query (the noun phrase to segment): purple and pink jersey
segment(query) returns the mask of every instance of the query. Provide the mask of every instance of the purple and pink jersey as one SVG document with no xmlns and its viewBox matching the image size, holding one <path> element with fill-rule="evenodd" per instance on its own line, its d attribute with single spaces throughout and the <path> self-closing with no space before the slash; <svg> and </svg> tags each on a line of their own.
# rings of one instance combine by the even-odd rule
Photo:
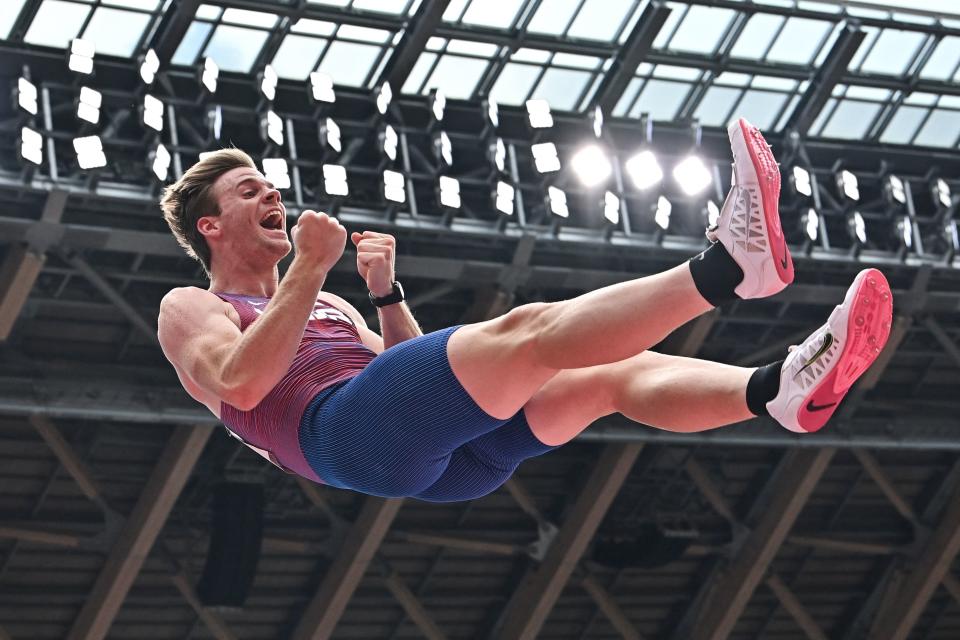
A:
<svg viewBox="0 0 960 640">
<path fill-rule="evenodd" d="M 304 411 L 318 393 L 335 384 L 356 377 L 377 355 L 363 345 L 354 322 L 343 312 L 334 306 L 318 300 L 310 317 L 292 364 L 280 381 L 256 407 L 249 411 L 242 411 L 226 403 L 221 403 L 221 420 L 231 433 L 246 443 L 266 452 L 272 462 L 284 469 L 315 481 L 322 482 L 306 461 L 299 445 L 299 428 Z M 263 312 L 271 298 L 226 294 L 216 294 L 237 309 L 241 322 L 241 331 L 245 331 Z"/>
</svg>

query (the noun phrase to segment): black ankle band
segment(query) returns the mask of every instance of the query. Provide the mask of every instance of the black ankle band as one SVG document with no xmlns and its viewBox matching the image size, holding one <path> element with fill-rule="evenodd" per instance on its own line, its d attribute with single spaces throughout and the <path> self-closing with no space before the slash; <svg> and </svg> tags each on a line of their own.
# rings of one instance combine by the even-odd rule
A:
<svg viewBox="0 0 960 640">
<path fill-rule="evenodd" d="M 702 297 L 714 307 L 720 306 L 738 299 L 734 291 L 743 279 L 743 271 L 731 257 L 721 243 L 716 242 L 700 254 L 690 259 L 689 264 L 694 283 Z"/>
<path fill-rule="evenodd" d="M 780 384 L 780 372 L 784 361 L 782 360 L 756 369 L 748 381 L 746 392 L 746 401 L 749 411 L 757 416 L 770 416 L 765 405 L 775 398 L 778 393 Z"/>
</svg>

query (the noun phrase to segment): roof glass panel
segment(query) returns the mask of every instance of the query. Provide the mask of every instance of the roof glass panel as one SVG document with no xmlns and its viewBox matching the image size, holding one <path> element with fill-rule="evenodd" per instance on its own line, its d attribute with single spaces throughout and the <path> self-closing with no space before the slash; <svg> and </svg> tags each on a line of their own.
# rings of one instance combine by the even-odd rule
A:
<svg viewBox="0 0 960 640">
<path fill-rule="evenodd" d="M 901 106 L 897 111 L 880 137 L 880 142 L 896 144 L 909 144 L 929 111 L 925 108 L 909 106 Z"/>
<path fill-rule="evenodd" d="M 147 11 L 153 11 L 157 9 L 161 0 L 101 0 L 101 4 L 105 5 L 129 8 L 140 9 Z"/>
<path fill-rule="evenodd" d="M 419 93 L 422 84 L 433 67 L 434 62 L 437 58 L 437 54 L 425 50 L 418 58 L 401 89 L 401 93 L 414 94 Z"/>
<path fill-rule="evenodd" d="M 635 77 L 630 80 L 627 87 L 621 96 L 614 108 L 611 115 L 615 117 L 621 117 L 625 115 L 634 101 L 637 94 L 645 82 L 644 78 Z"/>
<path fill-rule="evenodd" d="M 694 117 L 702 124 L 706 126 L 723 126 L 729 122 L 730 113 L 736 103 L 739 100 L 742 90 L 726 87 L 712 86 L 707 90 L 694 113 Z"/>
<path fill-rule="evenodd" d="M 672 10 L 654 41 L 653 47 L 659 49 L 665 47 L 675 31 L 680 22 L 685 15 L 687 10 L 687 5 L 676 2 L 668 2 L 667 6 Z"/>
<path fill-rule="evenodd" d="M 90 11 L 90 6 L 58 0 L 45 0 L 41 5 L 30 25 L 24 38 L 27 43 L 61 48 L 65 48 L 69 45 L 69 41 L 77 36 Z"/>
<path fill-rule="evenodd" d="M 764 58 L 772 42 L 785 19 L 781 16 L 766 14 L 754 14 L 748 21 L 744 29 L 736 41 L 730 53 L 734 57 L 745 58 L 758 60 Z"/>
<path fill-rule="evenodd" d="M 881 104 L 850 100 L 841 100 L 831 115 L 828 122 L 819 135 L 826 137 L 848 139 L 861 139 L 865 136 L 881 107 Z"/>
<path fill-rule="evenodd" d="M 670 40 L 668 48 L 672 50 L 689 51 L 700 53 L 711 53 L 716 50 L 718 44 L 736 13 L 729 9 L 700 6 L 691 6 L 685 17 Z"/>
<path fill-rule="evenodd" d="M 324 39 L 304 36 L 293 34 L 288 34 L 277 51 L 271 63 L 279 77 L 297 80 L 305 80 L 314 69 L 328 41 Z"/>
<path fill-rule="evenodd" d="M 568 35 L 573 38 L 579 38 L 595 40 L 610 41 L 616 38 L 629 12 L 635 4 L 637 0 L 586 0 L 570 27 Z"/>
<path fill-rule="evenodd" d="M 903 74 L 914 58 L 919 48 L 926 38 L 925 33 L 888 29 L 884 29 L 860 68 L 864 72 L 897 75 Z"/>
<path fill-rule="evenodd" d="M 331 22 L 311 19 L 299 19 L 291 28 L 292 32 L 324 36 L 329 36 L 333 35 L 337 28 L 336 24 Z"/>
<path fill-rule="evenodd" d="M 767 60 L 772 61 L 804 65 L 808 65 L 820 48 L 822 42 L 832 28 L 832 23 L 823 21 L 803 18 L 791 17 L 787 21 L 768 55 Z"/>
<path fill-rule="evenodd" d="M 371 70 L 383 51 L 380 47 L 364 44 L 341 41 L 334 41 L 329 47 L 320 64 L 318 70 L 327 74 L 332 78 L 335 84 L 354 87 L 363 87 Z"/>
<path fill-rule="evenodd" d="M 472 97 L 478 83 L 489 65 L 488 61 L 476 58 L 470 58 L 453 55 L 445 55 L 438 61 L 430 78 L 420 93 L 428 93 L 431 88 L 439 88 L 448 98 L 459 99 L 468 99 Z"/>
<path fill-rule="evenodd" d="M 954 14 L 960 14 L 960 6 L 952 1 L 938 0 L 857 0 L 862 4 L 872 4 L 884 7 L 900 7 L 906 9 L 911 9 L 941 13 Z"/>
<path fill-rule="evenodd" d="M 654 120 L 673 120 L 676 116 L 678 110 L 682 103 L 689 93 L 692 85 L 678 82 L 652 79 L 648 81 L 644 87 L 639 99 L 630 111 L 630 116 L 637 118 L 644 113 L 649 113 Z"/>
<path fill-rule="evenodd" d="M 130 57 L 134 52 L 151 20 L 151 14 L 103 7 L 98 7 L 95 11 L 82 35 L 83 39 L 88 39 L 94 42 L 97 53 L 126 57 Z"/>
<path fill-rule="evenodd" d="M 226 8 L 221 18 L 223 22 L 244 26 L 248 26 L 264 28 L 271 28 L 275 26 L 279 20 L 278 16 L 268 13 L 232 8 Z"/>
<path fill-rule="evenodd" d="M 552 109 L 569 111 L 575 108 L 584 89 L 591 78 L 591 73 L 553 67 L 547 69 L 533 93 L 532 98 L 546 100 L 550 105 Z"/>
<path fill-rule="evenodd" d="M 449 41 L 446 50 L 450 53 L 459 53 L 474 56 L 486 57 L 488 58 L 496 55 L 498 49 L 497 45 L 490 43 L 454 39 Z"/>
<path fill-rule="evenodd" d="M 494 2 L 487 0 L 472 0 L 460 21 L 465 24 L 495 28 L 505 29 L 511 26 L 520 8 L 526 0 L 498 0 Z"/>
<path fill-rule="evenodd" d="M 912 143 L 916 145 L 938 147 L 954 147 L 960 134 L 960 111 L 934 109 L 916 137 Z"/>
<path fill-rule="evenodd" d="M 172 59 L 172 64 L 183 65 L 192 65 L 195 61 L 209 33 L 212 29 L 212 25 L 208 23 L 194 21 L 188 29 L 184 37 L 181 41 Z"/>
<path fill-rule="evenodd" d="M 541 69 L 535 66 L 520 63 L 508 62 L 498 76 L 490 92 L 490 97 L 500 104 L 511 105 L 519 105 L 524 103 L 530 90 L 540 73 Z"/>
<path fill-rule="evenodd" d="M 581 0 L 542 0 L 542 1 L 527 28 L 527 32 L 554 35 L 560 35 L 564 33 L 570 23 Z"/>
<path fill-rule="evenodd" d="M 333 6 L 341 7 L 345 7 L 349 4 L 350 0 L 307 0 L 307 4 L 323 4 Z"/>
<path fill-rule="evenodd" d="M 411 3 L 407 0 L 354 0 L 350 8 L 358 10 L 392 14 L 396 15 L 405 14 L 411 8 Z"/>
<path fill-rule="evenodd" d="M 958 65 L 960 65 L 960 37 L 954 36 L 946 36 L 938 45 L 921 71 L 920 76 L 926 79 L 941 80 L 945 81 L 951 79 L 957 71 Z"/>
<path fill-rule="evenodd" d="M 5 39 L 9 37 L 9 34 L 13 27 L 26 0 L 9 0 L 5 10 L 0 12 L 0 39 Z"/>
<path fill-rule="evenodd" d="M 250 71 L 268 37 L 268 32 L 249 28 L 221 24 L 217 26 L 202 55 L 213 58 L 222 71 L 232 71 L 246 73 Z"/>
<path fill-rule="evenodd" d="M 219 18 L 223 12 L 223 8 L 211 5 L 203 4 L 197 10 L 195 16 L 196 19 L 200 19 L 215 20 Z"/>
<path fill-rule="evenodd" d="M 758 128 L 767 129 L 773 126 L 790 94 L 759 90 L 747 90 L 737 108 L 737 115 L 745 118 Z"/>
<path fill-rule="evenodd" d="M 338 27 L 337 34 L 338 39 L 345 39 L 376 43 L 385 43 L 389 41 L 391 37 L 390 31 L 345 24 L 343 24 Z"/>
</svg>

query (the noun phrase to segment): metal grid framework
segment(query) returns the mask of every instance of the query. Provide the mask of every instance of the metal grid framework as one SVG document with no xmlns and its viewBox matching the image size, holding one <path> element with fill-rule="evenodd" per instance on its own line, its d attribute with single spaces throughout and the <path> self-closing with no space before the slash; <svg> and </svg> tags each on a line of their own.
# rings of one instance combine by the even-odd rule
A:
<svg viewBox="0 0 960 640">
<path fill-rule="evenodd" d="M 960 542 L 957 400 L 960 284 L 948 235 L 955 204 L 936 203 L 928 191 L 935 178 L 956 176 L 954 108 L 960 25 L 952 18 L 851 3 L 647 2 L 508 0 L 492 15 L 480 1 L 140 2 L 22 0 L 0 19 L 0 70 L 12 89 L 25 64 L 49 102 L 34 123 L 52 142 L 58 163 L 25 170 L 14 149 L 22 115 L 0 102 L 0 440 L 0 637 L 431 638 L 953 638 L 960 628 L 955 558 Z M 703 123 L 701 152 L 717 165 L 709 198 L 719 199 L 729 180 L 723 126 L 734 113 L 763 117 L 783 166 L 813 170 L 815 194 L 807 200 L 784 185 L 783 217 L 798 263 L 798 282 L 771 300 L 734 305 L 695 321 L 658 347 L 666 352 L 747 365 L 773 360 L 820 322 L 863 264 L 881 265 L 894 286 L 897 316 L 889 347 L 852 393 L 828 431 L 800 440 L 761 420 L 703 435 L 667 434 L 611 417 L 593 426 L 580 441 L 524 465 L 504 488 L 482 500 L 452 506 L 382 500 L 300 483 L 263 465 L 185 397 L 156 344 L 155 318 L 161 297 L 172 287 L 205 282 L 162 227 L 155 205 L 158 188 L 143 161 L 162 140 L 182 166 L 219 142 L 209 136 L 209 108 L 220 106 L 225 137 L 261 158 L 282 155 L 292 160 L 291 210 L 331 205 L 348 227 L 386 230 L 399 237 L 398 273 L 426 330 L 491 317 L 526 301 L 558 299 L 671 266 L 702 247 L 703 198 L 684 198 L 664 183 L 678 210 L 668 232 L 656 231 L 649 214 L 654 198 L 617 184 L 628 208 L 617 227 L 604 226 L 592 198 L 566 171 L 546 180 L 531 169 L 530 143 L 550 138 L 565 160 L 590 131 L 588 116 L 597 104 L 613 116 L 603 140 L 623 158 L 645 144 L 678 158 L 695 143 L 690 118 Z M 131 61 L 99 55 L 93 85 L 105 94 L 100 132 L 112 163 L 97 173 L 79 171 L 71 157 L 77 80 L 64 69 L 62 46 L 113 11 L 146 23 L 119 55 L 133 57 L 151 45 L 164 63 L 156 94 L 168 105 L 163 134 L 145 133 L 136 110 L 144 94 Z M 222 479 L 261 483 L 267 496 L 263 548 L 253 591 L 242 611 L 203 607 L 195 588 L 211 531 L 211 494 Z M 399 129 L 409 200 L 403 208 L 383 205 L 372 92 L 386 79 L 401 91 L 386 119 Z M 437 84 L 453 87 L 444 128 L 451 136 L 465 207 L 453 213 L 435 204 L 436 162 L 425 95 Z M 507 141 L 510 180 L 520 188 L 516 216 L 508 221 L 491 210 L 481 99 L 493 95 L 505 106 L 497 133 Z M 205 53 L 230 49 L 231 29 L 247 29 L 248 62 L 223 74 L 217 96 L 201 98 L 192 66 Z M 271 60 L 283 71 L 275 107 L 285 123 L 285 145 L 266 144 L 255 129 L 265 109 L 252 76 Z M 854 243 L 846 224 L 852 209 L 832 183 L 840 165 L 858 173 L 869 244 Z M 340 73 L 345 55 L 356 65 L 338 81 L 336 106 L 323 110 L 306 100 L 303 79 L 313 68 Z M 531 132 L 510 104 L 554 96 L 566 101 L 550 134 Z M 351 197 L 333 201 L 319 187 L 320 164 L 329 158 L 348 168 Z M 328 279 L 328 286 L 362 308 L 365 293 L 347 254 Z M 81 13 L 49 43 L 31 43 L 34 22 L 54 11 Z M 550 183 L 569 190 L 574 216 L 560 224 L 543 207 L 543 188 Z M 344 151 L 324 157 L 316 122 L 333 116 L 344 132 Z M 891 172 L 904 178 L 910 204 L 895 204 L 884 192 Z M 920 241 L 906 250 L 891 233 L 905 214 Z M 824 232 L 812 243 L 801 225 L 810 206 L 821 213 Z M 645 112 L 655 120 L 652 144 L 633 120 Z M 810 44 L 790 58 L 782 43 Z"/>
</svg>

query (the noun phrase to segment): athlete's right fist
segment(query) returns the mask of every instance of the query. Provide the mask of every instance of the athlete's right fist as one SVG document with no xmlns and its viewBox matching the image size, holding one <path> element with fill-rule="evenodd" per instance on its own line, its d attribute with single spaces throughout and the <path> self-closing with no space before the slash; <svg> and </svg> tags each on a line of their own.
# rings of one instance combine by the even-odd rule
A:
<svg viewBox="0 0 960 640">
<path fill-rule="evenodd" d="M 334 218 L 323 213 L 305 209 L 300 215 L 296 224 L 291 229 L 291 238 L 297 254 L 303 257 L 326 273 L 334 266 L 341 256 L 345 248 L 347 233 L 344 227 Z"/>
</svg>

